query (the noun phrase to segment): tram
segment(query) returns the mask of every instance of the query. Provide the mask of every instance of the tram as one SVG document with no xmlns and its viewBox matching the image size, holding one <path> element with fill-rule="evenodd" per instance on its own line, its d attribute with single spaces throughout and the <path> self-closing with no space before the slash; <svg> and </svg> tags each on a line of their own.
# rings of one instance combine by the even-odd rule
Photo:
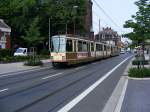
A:
<svg viewBox="0 0 150 112">
<path fill-rule="evenodd" d="M 110 57 L 114 56 L 119 55 L 119 50 L 117 46 L 113 46 L 108 44 L 106 44 L 92 40 L 86 39 L 82 37 L 78 36 L 70 35 L 56 35 L 51 37 L 51 57 L 52 65 L 55 67 L 61 65 L 70 65 L 77 64 L 85 62 L 88 62 L 96 60 Z"/>
</svg>

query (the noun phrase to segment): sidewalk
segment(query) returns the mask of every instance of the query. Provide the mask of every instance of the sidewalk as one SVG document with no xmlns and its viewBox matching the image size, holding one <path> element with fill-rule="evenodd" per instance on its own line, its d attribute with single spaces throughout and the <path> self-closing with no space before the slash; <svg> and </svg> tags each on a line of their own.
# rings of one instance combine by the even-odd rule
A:
<svg viewBox="0 0 150 112">
<path fill-rule="evenodd" d="M 128 84 L 124 100 L 122 105 L 121 112 L 150 112 L 150 78 L 128 78 Z M 149 60 L 149 57 L 146 53 L 145 55 L 145 59 L 148 60 Z"/>
<path fill-rule="evenodd" d="M 150 80 L 133 80 L 129 79 L 129 80 L 126 93 L 122 107 L 121 112 L 150 112 Z"/>
<path fill-rule="evenodd" d="M 24 66 L 24 62 L 16 62 L 14 63 L 0 64 L 0 74 L 5 74 L 15 72 L 29 70 L 38 68 L 42 68 L 39 66 Z M 50 63 L 50 59 L 46 59 L 41 61 L 45 64 L 43 65 L 46 66 L 48 62 L 49 63 Z"/>
<path fill-rule="evenodd" d="M 150 112 L 150 78 L 144 78 L 146 79 L 138 78 L 139 79 L 133 78 L 128 78 L 128 71 L 132 66 L 131 62 L 130 62 L 123 74 L 114 91 L 108 101 L 103 110 L 103 112 Z M 149 58 L 146 54 L 146 59 L 150 59 Z"/>
</svg>

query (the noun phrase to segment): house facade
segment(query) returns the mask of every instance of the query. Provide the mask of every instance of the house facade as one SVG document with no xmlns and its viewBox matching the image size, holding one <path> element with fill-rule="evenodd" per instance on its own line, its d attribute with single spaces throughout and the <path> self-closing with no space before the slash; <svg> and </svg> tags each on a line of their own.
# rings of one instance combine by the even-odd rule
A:
<svg viewBox="0 0 150 112">
<path fill-rule="evenodd" d="M 118 46 L 120 49 L 122 46 L 121 38 L 117 32 L 110 28 L 106 27 L 107 28 L 103 28 L 103 30 L 99 32 L 99 33 L 95 35 L 95 40 L 100 42 L 109 44 L 114 46 Z"/>
<path fill-rule="evenodd" d="M 11 28 L 3 21 L 5 20 L 0 19 L 0 49 L 10 49 L 11 45 L 10 44 L 10 38 Z"/>
</svg>

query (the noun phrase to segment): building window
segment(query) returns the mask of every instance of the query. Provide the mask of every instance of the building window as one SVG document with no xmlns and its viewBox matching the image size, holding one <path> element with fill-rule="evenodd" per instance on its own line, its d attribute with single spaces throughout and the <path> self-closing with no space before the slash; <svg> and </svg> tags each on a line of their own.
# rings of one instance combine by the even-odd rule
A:
<svg viewBox="0 0 150 112">
<path fill-rule="evenodd" d="M 2 34 L 1 40 L 2 42 L 6 42 L 6 35 L 3 31 Z"/>
</svg>

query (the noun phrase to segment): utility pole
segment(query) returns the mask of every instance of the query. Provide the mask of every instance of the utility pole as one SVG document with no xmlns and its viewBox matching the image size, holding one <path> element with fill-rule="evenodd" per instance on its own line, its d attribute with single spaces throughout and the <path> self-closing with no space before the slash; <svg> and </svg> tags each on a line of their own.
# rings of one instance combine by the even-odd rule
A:
<svg viewBox="0 0 150 112">
<path fill-rule="evenodd" d="M 65 26 L 66 26 L 66 36 L 67 34 L 67 30 L 68 30 L 67 26 L 68 28 L 67 22 Z"/>
<path fill-rule="evenodd" d="M 73 6 L 74 12 L 74 23 L 73 28 L 74 26 L 74 31 L 73 32 L 75 36 L 76 30 L 75 32 L 76 28 L 76 15 L 78 6 L 74 5 L 76 6 Z"/>
<path fill-rule="evenodd" d="M 51 26 L 51 21 L 49 17 L 49 52 L 50 52 L 50 54 L 51 54 L 51 27 L 50 26 Z M 50 55 L 51 56 L 51 55 Z"/>
<path fill-rule="evenodd" d="M 100 40 L 100 17 L 99 19 L 99 42 Z"/>
</svg>

